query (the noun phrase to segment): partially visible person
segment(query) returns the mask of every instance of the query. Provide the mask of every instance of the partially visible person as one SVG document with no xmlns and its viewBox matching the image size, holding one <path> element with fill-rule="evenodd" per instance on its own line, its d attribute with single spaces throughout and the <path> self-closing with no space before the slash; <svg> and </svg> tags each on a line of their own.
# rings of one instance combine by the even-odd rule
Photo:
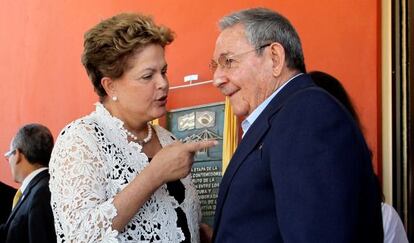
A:
<svg viewBox="0 0 414 243">
<path fill-rule="evenodd" d="M 313 80 L 315 84 L 325 90 L 339 101 L 350 113 L 359 126 L 361 126 L 357 113 L 354 108 L 353 104 L 348 94 L 343 86 L 340 81 L 331 75 L 327 73 L 320 71 L 310 71 L 309 74 Z M 405 231 L 404 226 L 398 214 L 392 206 L 384 202 L 384 200 L 382 197 L 381 209 L 382 207 L 382 216 L 384 236 L 384 243 L 408 243 L 408 239 Z"/>
<path fill-rule="evenodd" d="M 330 94 L 336 98 L 346 109 L 351 115 L 354 119 L 361 130 L 362 128 L 359 118 L 352 102 L 350 98 L 342 84 L 334 77 L 327 73 L 320 71 L 312 71 L 308 73 L 311 77 L 315 84 L 325 90 Z"/>
<path fill-rule="evenodd" d="M 14 188 L 2 182 L 0 182 L 0 200 L 2 201 L 0 209 L 0 224 L 5 223 L 10 214 L 12 208 L 12 204 L 14 196 L 15 195 L 17 190 Z"/>
<path fill-rule="evenodd" d="M 224 95 L 229 97 L 235 115 L 247 117 L 242 123 L 243 138 L 231 160 L 220 185 L 215 215 L 213 241 L 230 243 L 257 242 L 264 243 L 293 242 L 320 243 L 383 242 L 380 199 L 368 147 L 361 132 L 347 111 L 330 95 L 315 85 L 306 71 L 302 49 L 299 37 L 291 23 L 283 16 L 271 10 L 262 8 L 255 8 L 240 11 L 229 15 L 220 20 L 220 33 L 217 39 L 211 65 L 214 76 L 214 84 Z"/>
<path fill-rule="evenodd" d="M 6 223 L 0 226 L 0 234 L 1 242 L 11 243 L 24 242 L 40 242 L 45 243 L 52 242 L 56 242 L 53 215 L 50 203 L 50 193 L 48 185 L 49 179 L 48 166 L 53 146 L 53 137 L 48 128 L 40 124 L 27 124 L 19 129 L 11 143 L 10 150 L 4 154 L 9 162 L 14 180 L 21 185 L 16 194 L 13 204 L 13 209 Z"/>
<path fill-rule="evenodd" d="M 159 126 L 152 126 L 149 122 L 166 114 L 166 105 L 168 94 L 167 63 L 165 59 L 165 47 L 173 41 L 173 34 L 168 28 L 156 25 L 150 17 L 133 13 L 117 15 L 102 21 L 85 34 L 82 62 L 100 99 L 94 112 L 71 123 L 64 128 L 57 139 L 51 161 L 51 180 L 52 204 L 59 243 L 60 242 L 199 242 L 199 226 L 201 214 L 198 196 L 189 174 L 195 151 L 216 145 L 214 141 L 180 144 L 171 133 Z"/>
<path fill-rule="evenodd" d="M 398 214 L 394 208 L 390 205 L 384 202 L 382 204 L 382 216 L 383 220 L 384 236 L 384 243 L 408 243 L 408 239 L 405 230 L 404 226 Z"/>
</svg>

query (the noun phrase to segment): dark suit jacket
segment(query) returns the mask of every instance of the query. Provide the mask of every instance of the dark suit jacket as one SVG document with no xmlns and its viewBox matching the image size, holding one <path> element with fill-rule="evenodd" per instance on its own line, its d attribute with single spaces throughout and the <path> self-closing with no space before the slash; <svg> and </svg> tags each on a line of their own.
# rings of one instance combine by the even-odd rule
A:
<svg viewBox="0 0 414 243">
<path fill-rule="evenodd" d="M 0 183 L 0 198 L 1 202 L 0 213 L 0 224 L 1 224 L 5 223 L 9 216 L 11 211 L 13 199 L 15 194 L 17 190 L 10 186 L 1 182 Z"/>
<path fill-rule="evenodd" d="M 353 119 L 341 104 L 325 91 L 316 87 L 308 75 L 302 75 L 290 81 L 273 99 L 246 133 L 235 153 L 224 175 L 220 186 L 216 209 L 213 240 L 219 243 L 235 242 L 233 243 L 302 242 L 328 243 L 382 242 L 382 221 L 379 191 L 372 168 L 369 150 L 359 129 Z"/>
<path fill-rule="evenodd" d="M 49 174 L 47 170 L 41 172 L 32 179 L 25 190 L 22 197 L 13 210 L 6 224 L 0 226 L 1 238 L 2 236 L 1 242 L 13 243 L 22 242 L 46 243 L 51 242 L 56 242 L 56 237 L 52 210 L 50 204 L 50 193 L 48 185 L 49 183 Z"/>
</svg>

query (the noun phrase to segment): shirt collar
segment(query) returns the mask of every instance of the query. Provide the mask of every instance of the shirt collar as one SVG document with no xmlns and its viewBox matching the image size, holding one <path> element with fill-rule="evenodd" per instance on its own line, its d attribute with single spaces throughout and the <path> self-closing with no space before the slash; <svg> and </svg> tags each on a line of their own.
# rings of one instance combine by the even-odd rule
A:
<svg viewBox="0 0 414 243">
<path fill-rule="evenodd" d="M 23 190 L 25 190 L 32 179 L 41 172 L 48 169 L 47 167 L 44 167 L 37 169 L 31 172 L 23 181 L 20 188 L 19 188 L 22 193 L 25 191 Z"/>
<path fill-rule="evenodd" d="M 282 88 L 286 86 L 290 81 L 299 76 L 303 74 L 304 73 L 299 73 L 292 77 L 286 82 L 276 90 L 267 98 L 241 123 L 241 128 L 242 126 L 243 133 L 242 138 L 246 134 L 250 127 L 263 111 L 274 97 L 282 90 Z"/>
</svg>

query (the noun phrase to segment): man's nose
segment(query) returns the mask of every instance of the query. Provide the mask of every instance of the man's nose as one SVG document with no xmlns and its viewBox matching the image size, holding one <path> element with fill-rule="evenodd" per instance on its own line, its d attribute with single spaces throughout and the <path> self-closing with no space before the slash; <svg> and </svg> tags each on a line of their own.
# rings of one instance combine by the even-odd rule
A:
<svg viewBox="0 0 414 243">
<path fill-rule="evenodd" d="M 216 77 L 216 75 L 214 75 L 213 81 L 213 85 L 217 88 L 218 88 L 228 82 L 227 78 L 226 78 L 222 76 Z"/>
</svg>

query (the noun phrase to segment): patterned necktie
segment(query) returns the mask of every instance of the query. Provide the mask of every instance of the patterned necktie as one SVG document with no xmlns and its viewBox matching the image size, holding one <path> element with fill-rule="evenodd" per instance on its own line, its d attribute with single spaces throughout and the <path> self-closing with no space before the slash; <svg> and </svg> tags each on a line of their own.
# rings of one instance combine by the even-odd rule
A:
<svg viewBox="0 0 414 243">
<path fill-rule="evenodd" d="M 22 195 L 22 191 L 19 189 L 18 189 L 13 199 L 12 209 L 14 209 L 14 208 L 18 202 Z"/>
</svg>

